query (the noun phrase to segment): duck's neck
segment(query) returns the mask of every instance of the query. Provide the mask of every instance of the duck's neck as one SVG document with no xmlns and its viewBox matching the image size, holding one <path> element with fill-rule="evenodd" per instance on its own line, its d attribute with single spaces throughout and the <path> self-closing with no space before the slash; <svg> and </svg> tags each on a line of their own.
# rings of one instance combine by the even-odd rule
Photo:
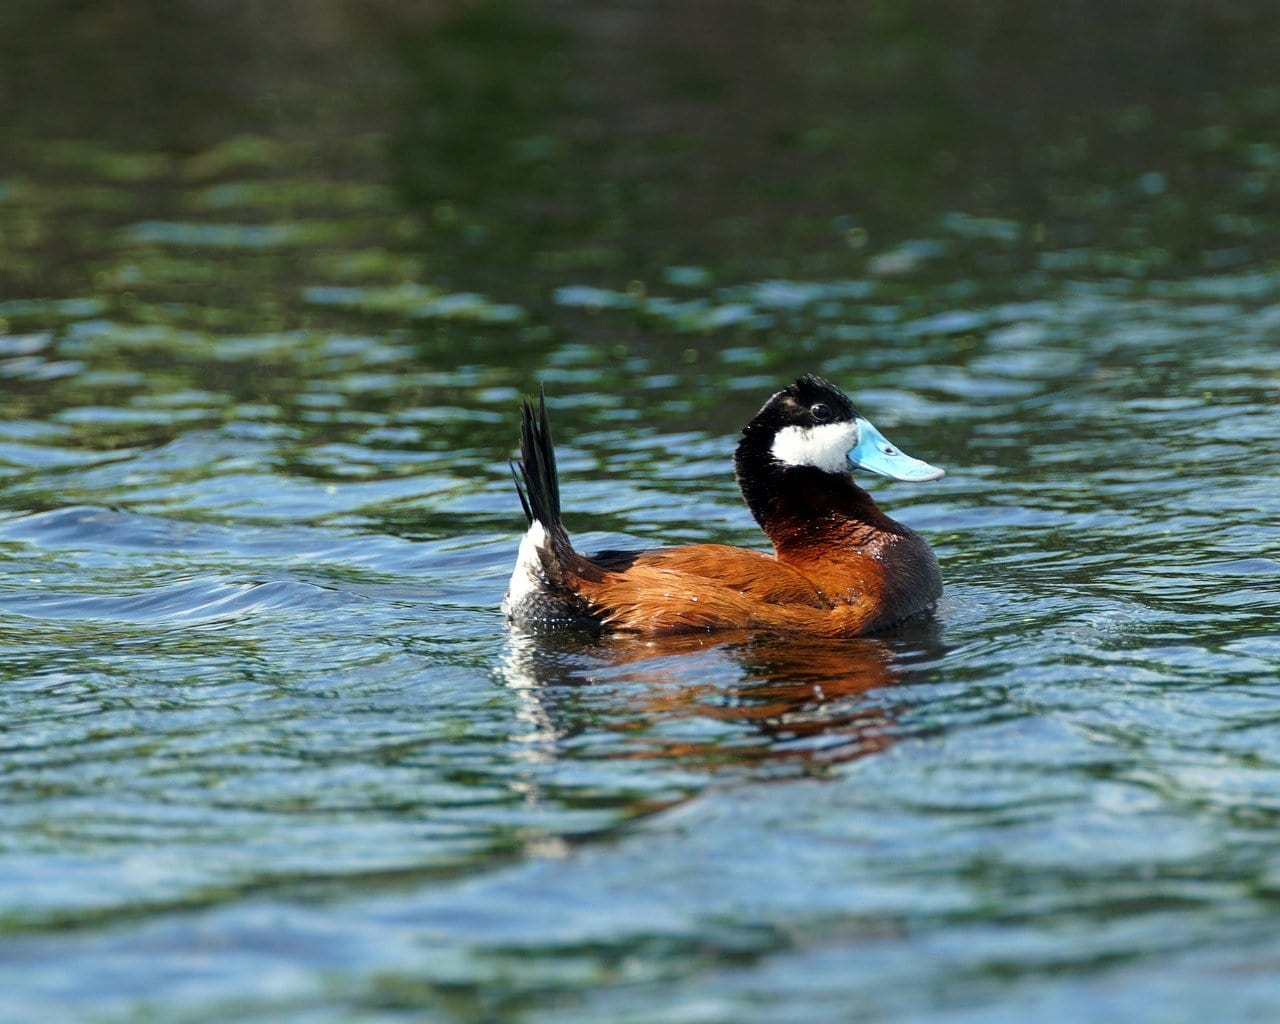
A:
<svg viewBox="0 0 1280 1024">
<path fill-rule="evenodd" d="M 833 474 L 805 467 L 780 470 L 769 486 L 748 497 L 748 506 L 782 559 L 801 550 L 851 553 L 872 550 L 887 538 L 903 536 L 907 529 L 883 512 L 868 493 L 854 483 L 851 474 Z M 742 487 L 746 497 L 748 488 Z"/>
<path fill-rule="evenodd" d="M 863 602 L 875 617 L 867 629 L 887 627 L 931 611 L 941 594 L 942 584 L 937 560 L 923 537 L 886 515 L 866 491 L 857 486 L 849 475 L 837 475 L 806 468 L 781 470 L 773 488 L 756 490 L 752 512 L 773 544 L 778 559 L 802 571 L 828 599 Z"/>
</svg>

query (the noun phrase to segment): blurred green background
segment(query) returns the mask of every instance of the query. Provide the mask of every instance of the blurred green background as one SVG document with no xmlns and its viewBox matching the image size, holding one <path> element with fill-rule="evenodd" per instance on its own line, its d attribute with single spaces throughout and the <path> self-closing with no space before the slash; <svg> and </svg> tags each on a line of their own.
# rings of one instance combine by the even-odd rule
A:
<svg viewBox="0 0 1280 1024">
<path fill-rule="evenodd" d="M 977 284 L 1013 275 L 1118 275 L 1139 278 L 1227 268 L 1275 257 L 1280 94 L 1273 71 L 1280 12 L 1269 2 L 887 3 L 377 3 L 7 2 L 0 6 L 4 298 L 95 298 L 129 319 L 146 318 L 158 302 L 191 301 L 190 319 L 304 323 L 330 315 L 306 300 L 306 285 L 431 285 L 532 308 L 554 326 L 572 317 L 550 299 L 564 283 L 650 291 L 761 278 L 900 272 L 924 261 L 951 277 L 966 264 Z M 421 296 L 412 290 L 365 295 L 368 302 L 411 303 Z"/>
</svg>

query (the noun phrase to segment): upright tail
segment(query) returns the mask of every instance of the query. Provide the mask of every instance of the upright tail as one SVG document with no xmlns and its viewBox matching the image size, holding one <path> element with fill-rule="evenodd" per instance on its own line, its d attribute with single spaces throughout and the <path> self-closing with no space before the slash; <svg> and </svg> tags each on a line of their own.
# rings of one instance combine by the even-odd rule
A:
<svg viewBox="0 0 1280 1024">
<path fill-rule="evenodd" d="M 558 473 L 544 395 L 540 386 L 537 408 L 526 398 L 521 406 L 520 457 L 511 467 L 516 488 L 529 528 L 522 542 L 503 607 L 509 618 L 527 625 L 572 619 L 592 619 L 585 602 L 573 589 L 570 574 L 578 559 L 562 522 Z"/>
<path fill-rule="evenodd" d="M 573 548 L 561 519 L 561 502 L 557 466 L 543 390 L 540 384 L 537 409 L 530 400 L 524 399 L 521 406 L 520 459 L 511 466 L 518 495 L 529 526 L 540 523 L 548 535 L 553 553 L 561 558 L 571 555 Z"/>
</svg>

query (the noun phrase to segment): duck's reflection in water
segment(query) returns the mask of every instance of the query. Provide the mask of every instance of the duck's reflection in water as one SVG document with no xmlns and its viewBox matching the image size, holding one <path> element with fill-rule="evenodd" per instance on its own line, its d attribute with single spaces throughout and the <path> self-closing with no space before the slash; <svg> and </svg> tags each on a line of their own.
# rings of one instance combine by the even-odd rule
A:
<svg viewBox="0 0 1280 1024">
<path fill-rule="evenodd" d="M 831 641 L 721 634 L 638 640 L 513 635 L 501 671 L 503 683 L 519 696 L 520 742 L 529 761 L 551 761 L 572 756 L 663 760 L 681 767 L 710 770 L 772 765 L 788 773 L 847 761 L 884 750 L 894 741 L 897 720 L 908 700 L 901 684 L 925 678 L 943 650 L 937 623 L 927 623 L 887 638 Z"/>
</svg>

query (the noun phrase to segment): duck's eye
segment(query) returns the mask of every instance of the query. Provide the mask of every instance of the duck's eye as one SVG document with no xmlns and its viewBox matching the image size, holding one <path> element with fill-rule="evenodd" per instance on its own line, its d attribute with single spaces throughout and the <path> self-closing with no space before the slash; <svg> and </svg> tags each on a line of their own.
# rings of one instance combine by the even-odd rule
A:
<svg viewBox="0 0 1280 1024">
<path fill-rule="evenodd" d="M 820 422 L 828 420 L 831 416 L 831 409 L 826 404 L 818 403 L 811 406 L 810 412 L 814 419 Z"/>
</svg>

